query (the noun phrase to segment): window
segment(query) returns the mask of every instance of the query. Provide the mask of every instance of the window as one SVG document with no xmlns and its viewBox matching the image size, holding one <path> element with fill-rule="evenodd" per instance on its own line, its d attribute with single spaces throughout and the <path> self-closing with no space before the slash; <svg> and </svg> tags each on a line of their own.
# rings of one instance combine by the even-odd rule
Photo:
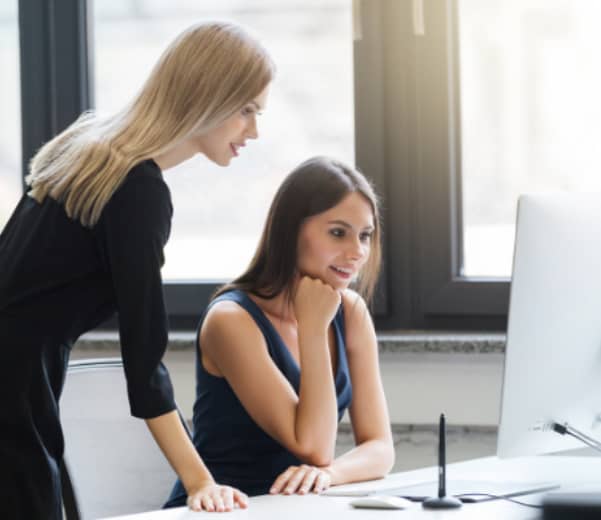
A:
<svg viewBox="0 0 601 520">
<path fill-rule="evenodd" d="M 356 93 L 362 92 L 357 105 L 357 157 L 360 168 L 374 173 L 384 204 L 385 243 L 383 288 L 386 292 L 385 309 L 375 321 L 379 329 L 405 328 L 422 329 L 482 329 L 501 330 L 506 326 L 509 285 L 507 281 L 463 276 L 463 264 L 461 147 L 457 41 L 456 0 L 415 0 L 410 2 L 362 2 L 362 39 L 355 47 L 355 65 L 362 68 L 362 75 L 355 78 Z"/>
<path fill-rule="evenodd" d="M 506 327 L 516 194 L 522 191 L 548 189 L 599 189 L 601 183 L 595 151 L 600 108 L 596 55 L 600 45 L 594 25 L 601 12 L 596 3 L 582 0 L 525 1 L 461 0 L 334 0 L 226 2 L 104 0 L 95 4 L 96 104 L 101 111 L 110 111 L 121 105 L 139 85 L 166 42 L 193 20 L 228 17 L 254 29 L 273 53 L 279 67 L 268 109 L 261 122 L 262 138 L 248 147 L 228 170 L 217 169 L 199 159 L 165 175 L 172 189 L 177 213 L 165 270 L 167 303 L 173 328 L 194 325 L 216 283 L 204 283 L 233 277 L 249 259 L 275 187 L 291 168 L 309 155 L 325 153 L 355 164 L 373 180 L 383 200 L 384 262 L 376 320 L 378 329 L 402 328 L 502 330 Z M 45 0 L 19 0 L 19 16 L 30 29 L 22 43 L 23 155 L 27 157 L 91 105 L 86 0 L 65 0 L 50 4 Z M 137 50 L 135 71 L 124 64 Z M 222 241 L 236 253 L 224 253 L 218 242 Z M 208 191 L 218 203 L 200 199 Z M 209 258 L 206 251 L 218 251 L 220 256 Z M 246 191 L 235 189 L 242 178 Z M 352 43 L 352 21 L 357 40 Z"/>
<path fill-rule="evenodd" d="M 380 183 L 384 186 L 387 234 L 387 288 L 389 292 L 389 311 L 379 326 L 439 329 L 504 329 L 506 325 L 517 193 L 533 190 L 600 190 L 596 152 L 600 103 L 597 93 L 600 79 L 596 57 L 601 46 L 595 25 L 600 8 L 591 2 L 562 0 L 550 1 L 415 0 L 411 2 L 382 2 L 368 12 L 367 46 L 374 66 L 382 69 L 374 92 L 381 100 L 373 128 L 381 134 L 383 143 L 378 152 L 381 172 Z"/>
<path fill-rule="evenodd" d="M 170 186 L 175 209 L 171 239 L 167 246 L 163 278 L 168 281 L 227 280 L 242 272 L 252 257 L 271 199 L 284 176 L 303 160 L 314 155 L 330 155 L 354 165 L 352 38 L 351 2 L 347 0 L 292 1 L 272 0 L 238 3 L 183 1 L 162 2 L 139 0 L 135 2 L 94 2 L 95 96 L 98 112 L 111 113 L 122 107 L 139 88 L 162 51 L 175 35 L 195 21 L 225 19 L 244 25 L 259 37 L 273 56 L 277 67 L 277 75 L 272 87 L 267 109 L 259 118 L 260 139 L 249 144 L 228 168 L 223 169 L 198 156 L 165 173 L 165 180 Z"/>
<path fill-rule="evenodd" d="M 510 276 L 515 223 L 516 201 L 520 193 L 553 190 L 601 190 L 601 158 L 598 152 L 601 129 L 601 69 L 599 65 L 601 4 L 589 1 L 559 0 L 544 2 L 536 0 L 459 0 L 458 6 L 462 166 L 464 255 L 463 272 L 465 276 Z"/>
<path fill-rule="evenodd" d="M 11 0 L 0 3 L 0 68 L 3 72 L 3 78 L 0 84 L 0 112 L 2 116 L 0 120 L 0 232 L 4 226 L 22 193 L 21 121 L 20 108 L 19 51 L 18 21 L 17 10 L 18 4 L 17 0 Z"/>
</svg>

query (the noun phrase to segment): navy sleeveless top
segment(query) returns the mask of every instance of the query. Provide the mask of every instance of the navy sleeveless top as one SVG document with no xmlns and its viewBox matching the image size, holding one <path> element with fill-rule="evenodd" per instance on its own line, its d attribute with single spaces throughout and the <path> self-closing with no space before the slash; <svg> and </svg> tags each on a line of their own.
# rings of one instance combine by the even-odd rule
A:
<svg viewBox="0 0 601 520">
<path fill-rule="evenodd" d="M 268 493 L 276 477 L 291 465 L 298 465 L 302 463 L 299 459 L 261 429 L 249 415 L 225 378 L 212 375 L 203 368 L 198 348 L 196 354 L 196 399 L 193 411 L 193 442 L 199 454 L 211 472 L 217 483 L 236 487 L 251 496 Z M 252 317 L 264 336 L 270 357 L 298 394 L 300 383 L 300 368 L 274 327 L 257 304 L 242 291 L 232 290 L 221 295 L 211 302 L 209 308 L 217 302 L 226 300 L 235 302 L 246 310 Z M 335 377 L 339 422 L 351 401 L 352 391 L 346 351 L 343 306 L 341 305 L 333 321 L 334 333 L 337 355 L 337 365 Z M 186 492 L 178 479 L 165 508 L 186 505 Z M 197 331 L 197 340 L 200 332 L 202 320 Z"/>
</svg>

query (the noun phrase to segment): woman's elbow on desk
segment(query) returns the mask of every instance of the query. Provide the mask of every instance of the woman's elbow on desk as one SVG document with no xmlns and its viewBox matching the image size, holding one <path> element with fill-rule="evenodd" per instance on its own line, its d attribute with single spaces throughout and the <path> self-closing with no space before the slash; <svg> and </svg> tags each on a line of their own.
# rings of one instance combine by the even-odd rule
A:
<svg viewBox="0 0 601 520">
<path fill-rule="evenodd" d="M 384 478 L 393 468 L 396 456 L 392 441 L 384 440 L 378 440 L 373 443 L 368 458 L 371 463 L 371 473 L 368 478 Z"/>
<path fill-rule="evenodd" d="M 388 474 L 392 469 L 394 465 L 396 457 L 396 452 L 392 440 L 388 442 L 384 442 L 385 445 L 383 449 L 385 453 L 384 458 L 386 462 L 385 467 L 386 467 L 385 474 Z"/>
<path fill-rule="evenodd" d="M 334 459 L 332 454 L 315 453 L 308 456 L 305 460 L 307 464 L 318 467 L 326 467 L 331 465 Z"/>
<path fill-rule="evenodd" d="M 312 466 L 321 467 L 325 467 L 331 465 L 334 460 L 334 454 L 333 450 L 327 450 L 315 445 L 314 447 L 303 448 L 299 447 L 299 449 L 295 450 L 295 455 L 304 463 Z"/>
<path fill-rule="evenodd" d="M 379 440 L 377 450 L 380 454 L 379 459 L 381 461 L 382 475 L 383 476 L 387 475 L 392 469 L 394 465 L 396 457 L 396 453 L 394 448 L 394 444 L 391 438 L 387 438 Z"/>
<path fill-rule="evenodd" d="M 375 479 L 382 478 L 388 474 L 394 465 L 395 457 L 394 447 L 391 439 L 374 439 L 359 444 L 348 452 L 343 454 L 334 461 L 329 468 L 332 475 L 332 485 L 336 485 Z"/>
</svg>

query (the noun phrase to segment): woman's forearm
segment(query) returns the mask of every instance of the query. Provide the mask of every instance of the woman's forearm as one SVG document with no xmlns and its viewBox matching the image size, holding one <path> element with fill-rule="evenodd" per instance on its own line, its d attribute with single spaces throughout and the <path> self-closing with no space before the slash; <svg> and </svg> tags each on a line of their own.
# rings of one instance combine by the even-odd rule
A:
<svg viewBox="0 0 601 520">
<path fill-rule="evenodd" d="M 331 485 L 337 485 L 347 483 L 380 478 L 384 477 L 392 468 L 395 458 L 394 446 L 390 440 L 377 439 L 364 442 L 334 460 L 329 466 L 325 468 L 331 475 Z"/>
<path fill-rule="evenodd" d="M 305 331 L 299 328 L 299 344 L 301 368 L 301 375 L 299 401 L 296 409 L 295 426 L 295 436 L 303 459 L 314 465 L 321 466 L 330 464 L 333 458 L 336 439 L 337 425 L 337 401 L 330 355 L 327 340 L 327 331 Z"/>
<path fill-rule="evenodd" d="M 202 487 L 215 482 L 197 452 L 181 422 L 177 411 L 173 411 L 155 418 L 145 420 L 152 434 L 163 453 L 179 477 L 189 496 Z"/>
</svg>

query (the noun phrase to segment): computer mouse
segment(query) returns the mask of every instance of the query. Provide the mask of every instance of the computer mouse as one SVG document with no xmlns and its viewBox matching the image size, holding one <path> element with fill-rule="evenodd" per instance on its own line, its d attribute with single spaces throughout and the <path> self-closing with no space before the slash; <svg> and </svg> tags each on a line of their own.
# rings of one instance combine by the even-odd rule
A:
<svg viewBox="0 0 601 520">
<path fill-rule="evenodd" d="M 370 495 L 358 498 L 357 498 L 350 501 L 350 505 L 355 508 L 386 509 L 403 509 L 412 507 L 413 503 L 409 500 L 404 498 L 390 495 Z"/>
</svg>

